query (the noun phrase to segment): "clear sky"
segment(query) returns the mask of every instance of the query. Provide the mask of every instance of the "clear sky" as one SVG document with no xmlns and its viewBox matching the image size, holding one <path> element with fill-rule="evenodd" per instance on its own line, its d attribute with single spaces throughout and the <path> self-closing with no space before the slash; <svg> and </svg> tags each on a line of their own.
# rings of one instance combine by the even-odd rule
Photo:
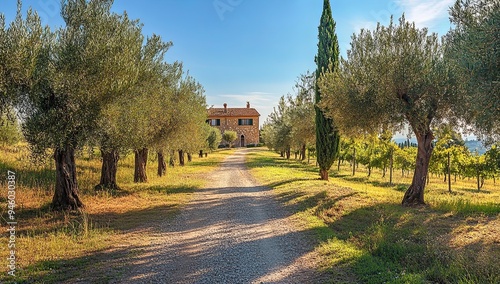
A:
<svg viewBox="0 0 500 284">
<path fill-rule="evenodd" d="M 280 96 L 293 92 L 294 82 L 300 74 L 315 70 L 314 58 L 317 52 L 317 41 L 318 27 L 324 0 L 119 0 L 115 0 L 113 10 L 120 13 L 126 11 L 132 19 L 140 19 L 144 25 L 143 30 L 144 35 L 158 34 L 166 41 L 172 41 L 174 45 L 167 53 L 167 61 L 182 61 L 185 69 L 204 86 L 208 106 L 220 107 L 226 102 L 229 107 L 245 107 L 247 101 L 261 113 L 261 125 L 276 104 Z M 336 30 L 342 55 L 345 56 L 349 47 L 351 35 L 363 28 L 373 29 L 378 21 L 387 25 L 391 14 L 397 19 L 404 12 L 408 21 L 414 21 L 418 27 L 428 27 L 430 31 L 443 35 L 450 29 L 448 10 L 455 0 L 331 0 L 333 17 L 336 22 Z M 56 27 L 64 25 L 59 13 L 60 0 L 23 0 L 23 10 L 30 6 L 39 13 L 44 24 Z M 17 0 L 0 0 L 0 13 L 4 14 L 8 23 L 14 18 Z"/>
</svg>

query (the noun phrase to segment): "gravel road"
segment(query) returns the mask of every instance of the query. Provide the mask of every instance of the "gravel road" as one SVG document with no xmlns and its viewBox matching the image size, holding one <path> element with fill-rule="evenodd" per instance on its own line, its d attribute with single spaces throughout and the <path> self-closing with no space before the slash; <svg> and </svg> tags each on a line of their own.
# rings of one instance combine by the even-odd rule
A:
<svg viewBox="0 0 500 284">
<path fill-rule="evenodd" d="M 290 222 L 290 214 L 276 202 L 272 191 L 268 188 L 259 185 L 249 172 L 245 165 L 245 155 L 252 149 L 242 149 L 225 159 L 220 168 L 209 175 L 208 187 L 195 193 L 193 200 L 181 210 L 178 216 L 165 222 L 158 229 L 157 238 L 146 248 L 140 250 L 129 260 L 131 264 L 121 280 L 113 283 L 325 283 L 314 268 L 317 257 L 313 254 L 313 245 L 310 232 L 302 231 Z"/>
</svg>

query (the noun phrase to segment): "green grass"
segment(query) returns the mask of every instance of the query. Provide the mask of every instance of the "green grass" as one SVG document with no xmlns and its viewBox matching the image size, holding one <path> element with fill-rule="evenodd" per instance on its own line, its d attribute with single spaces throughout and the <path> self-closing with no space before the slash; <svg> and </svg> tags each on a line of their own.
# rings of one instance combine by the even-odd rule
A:
<svg viewBox="0 0 500 284">
<path fill-rule="evenodd" d="M 375 170 L 368 179 L 361 168 L 353 178 L 347 164 L 339 172 L 331 170 L 329 182 L 320 181 L 318 171 L 315 166 L 281 158 L 273 152 L 262 150 L 249 154 L 247 162 L 253 173 L 263 184 L 273 188 L 279 201 L 292 212 L 299 223 L 306 229 L 315 230 L 317 237 L 317 251 L 322 257 L 320 269 L 330 273 L 333 283 L 500 283 L 500 263 L 496 260 L 500 254 L 500 238 L 499 205 L 500 187 L 489 181 L 485 190 L 480 191 L 474 190 L 474 181 L 459 181 L 452 194 L 448 194 L 446 184 L 438 177 L 432 179 L 425 195 L 428 206 L 416 208 L 405 208 L 400 205 L 404 192 L 411 181 L 410 177 L 399 177 L 392 186 Z"/>
<path fill-rule="evenodd" d="M 130 255 L 148 245 L 149 240 L 154 237 L 158 223 L 173 216 L 188 202 L 195 191 L 205 185 L 204 175 L 215 169 L 224 158 L 234 150 L 223 150 L 209 154 L 207 158 L 194 157 L 192 162 L 183 167 L 168 167 L 166 177 L 157 177 L 154 157 L 148 162 L 148 172 L 149 182 L 144 184 L 133 183 L 133 155 L 120 159 L 117 180 L 122 190 L 112 191 L 101 190 L 95 192 L 94 187 L 100 180 L 100 160 L 98 155 L 89 151 L 80 152 L 77 158 L 77 170 L 80 196 L 86 207 L 80 212 L 56 212 L 51 210 L 50 205 L 54 189 L 54 166 L 51 160 L 36 165 L 31 162 L 26 145 L 20 144 L 12 147 L 0 146 L 0 172 L 4 173 L 8 170 L 16 171 L 16 217 L 19 223 L 16 234 L 16 278 L 8 277 L 6 264 L 0 267 L 0 283 L 48 283 L 73 282 L 84 276 L 88 279 L 88 271 L 93 271 L 95 278 L 90 280 L 95 283 L 104 283 L 117 276 L 125 269 L 123 259 L 127 259 Z M 7 186 L 3 177 L 0 182 L 0 205 L 2 217 L 6 216 Z M 8 253 L 6 242 L 0 252 L 0 258 L 6 260 Z M 3 221 L 1 229 L 4 233 L 7 228 Z M 140 231 L 140 238 L 137 235 L 136 231 Z"/>
</svg>

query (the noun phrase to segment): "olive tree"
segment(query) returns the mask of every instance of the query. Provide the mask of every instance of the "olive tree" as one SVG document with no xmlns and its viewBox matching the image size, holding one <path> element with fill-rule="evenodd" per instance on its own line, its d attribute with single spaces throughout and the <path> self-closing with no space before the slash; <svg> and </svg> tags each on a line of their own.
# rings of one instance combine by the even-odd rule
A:
<svg viewBox="0 0 500 284">
<path fill-rule="evenodd" d="M 456 105 L 462 101 L 461 92 L 457 89 L 458 81 L 444 54 L 444 43 L 440 42 L 436 34 L 428 34 L 427 29 L 417 29 L 414 23 L 408 23 L 402 15 L 398 25 L 393 23 L 392 19 L 387 27 L 380 25 L 373 31 L 363 30 L 352 37 L 351 48 L 347 53 L 347 59 L 343 60 L 339 71 L 327 73 L 320 80 L 320 88 L 325 95 L 321 106 L 337 123 L 345 132 L 351 128 L 367 132 L 379 131 L 383 129 L 395 130 L 407 123 L 417 138 L 418 146 L 413 179 L 401 203 L 406 206 L 424 204 L 424 191 L 433 145 L 434 135 L 432 129 L 435 124 L 444 121 L 453 122 L 458 113 L 454 112 Z"/>
<path fill-rule="evenodd" d="M 489 145 L 500 139 L 500 70 L 499 66 L 500 56 L 500 51 L 498 47 L 500 43 L 499 29 L 500 25 L 500 0 L 456 0 L 450 10 L 451 20 L 455 25 L 455 29 L 451 30 L 447 35 L 450 42 L 448 50 L 448 56 L 453 59 L 462 75 L 462 82 L 466 84 L 467 94 L 467 100 L 462 105 L 462 111 L 467 114 L 467 121 L 474 126 L 476 134 L 484 139 Z"/>
<path fill-rule="evenodd" d="M 206 124 L 207 115 L 206 108 L 206 101 L 203 87 L 192 77 L 188 75 L 179 81 L 173 94 L 173 98 L 170 104 L 173 109 L 173 115 L 169 125 L 170 135 L 161 140 L 164 149 L 168 149 L 172 151 L 177 151 L 179 158 L 179 164 L 184 165 L 184 158 L 185 154 L 188 154 L 188 160 L 193 152 L 197 152 L 201 149 L 205 148 L 208 135 Z"/>
<path fill-rule="evenodd" d="M 299 149 L 301 161 L 306 159 L 306 149 L 314 145 L 316 141 L 315 115 L 316 115 L 314 106 L 315 84 L 315 75 L 307 72 L 299 77 L 295 85 L 295 89 L 296 95 L 293 97 L 289 96 L 288 99 L 290 107 L 287 114 L 287 118 L 291 127 L 291 136 L 292 144 Z"/>
<path fill-rule="evenodd" d="M 13 114 L 11 109 L 7 109 L 5 114 L 0 115 L 0 145 L 12 145 L 20 141 L 22 137 L 18 121 L 15 119 L 15 115 Z M 14 119 L 10 118 L 14 117 Z"/>
<path fill-rule="evenodd" d="M 146 167 L 148 159 L 149 148 L 155 146 L 155 143 L 165 135 L 163 132 L 173 117 L 171 103 L 173 99 L 174 88 L 171 84 L 171 80 L 175 82 L 180 76 L 180 66 L 178 63 L 170 64 L 164 62 L 164 56 L 172 44 L 171 42 L 164 42 L 157 34 L 147 38 L 146 44 L 143 46 L 139 62 L 139 68 L 137 84 L 134 85 L 132 98 L 127 101 L 124 108 L 130 111 L 121 114 L 122 123 L 120 124 L 123 132 L 128 134 L 128 147 L 133 150 L 135 158 L 134 175 L 134 182 L 148 182 Z"/>
<path fill-rule="evenodd" d="M 209 127 L 207 141 L 207 148 L 211 151 L 213 151 L 217 149 L 222 140 L 222 135 L 219 129 L 215 127 L 212 127 L 207 124 Z"/>
<path fill-rule="evenodd" d="M 227 130 L 222 134 L 222 139 L 230 145 L 237 139 L 237 133 L 235 131 Z"/>
<path fill-rule="evenodd" d="M 127 108 L 125 103 L 130 101 L 135 94 L 135 85 L 139 83 L 139 60 L 141 52 L 141 47 L 144 39 L 141 26 L 138 21 L 129 20 L 126 14 L 120 16 L 116 15 L 117 19 L 118 27 L 117 26 L 119 40 L 123 48 L 120 52 L 120 59 L 114 63 L 119 64 L 120 69 L 108 75 L 112 77 L 122 87 L 118 88 L 111 84 L 109 89 L 103 90 L 106 93 L 110 93 L 114 98 L 111 103 L 103 106 L 97 123 L 98 125 L 95 135 L 92 136 L 92 142 L 98 145 L 100 149 L 102 161 L 100 183 L 96 185 L 96 189 L 119 189 L 116 178 L 120 153 L 124 153 L 128 147 L 128 143 L 131 135 L 122 130 L 128 126 L 122 125 L 126 120 L 121 119 L 123 115 L 130 114 L 132 108 Z"/>
<path fill-rule="evenodd" d="M 61 14 L 66 24 L 53 33 L 47 28 L 42 29 L 37 17 L 28 15 L 26 21 L 15 21 L 13 30 L 22 38 L 26 34 L 31 38 L 38 37 L 30 45 L 29 54 L 36 55 L 23 73 L 29 75 L 29 84 L 25 84 L 22 80 L 16 85 L 22 89 L 19 108 L 23 116 L 23 133 L 35 152 L 44 152 L 48 149 L 53 149 L 56 168 L 56 185 L 52 204 L 55 209 L 74 209 L 84 206 L 78 196 L 78 186 L 76 174 L 75 150 L 83 146 L 95 133 L 98 128 L 98 119 L 103 108 L 113 101 L 115 93 L 122 88 L 121 82 L 115 80 L 115 75 L 122 72 L 121 58 L 124 48 L 120 35 L 121 17 L 110 12 L 112 1 L 87 1 L 69 0 L 62 3 Z"/>
<path fill-rule="evenodd" d="M 6 26 L 4 14 L 0 14 L 0 116 L 6 115 L 7 119 L 12 121 L 14 118 L 12 110 L 16 103 L 21 102 L 20 95 L 28 91 L 33 82 L 33 76 L 40 53 L 46 48 L 52 35 L 50 30 L 41 26 L 40 19 L 36 13 L 29 9 L 24 19 L 21 10 L 21 3 L 19 0 L 16 16 L 12 23 Z"/>
<path fill-rule="evenodd" d="M 3 14 L 0 14 L 0 116 L 3 116 L 7 111 L 7 107 L 12 105 L 11 102 L 11 92 L 7 91 L 8 84 L 7 79 L 8 70 L 7 72 L 8 65 L 6 64 L 11 56 L 8 52 L 8 36 L 7 29 L 5 25 L 5 18 Z"/>
<path fill-rule="evenodd" d="M 110 164 L 115 166 L 107 168 L 114 169 L 109 172 L 111 177 L 116 178 L 116 165 L 120 152 L 132 150 L 135 158 L 134 177 L 134 182 L 147 182 L 148 180 L 146 168 L 150 149 L 156 150 L 158 157 L 158 162 L 160 166 L 160 176 L 164 174 L 166 167 L 164 160 L 161 141 L 167 140 L 176 130 L 173 119 L 176 107 L 174 94 L 182 73 L 182 65 L 177 62 L 169 64 L 164 61 L 164 56 L 172 44 L 171 42 L 164 42 L 157 34 L 147 38 L 145 45 L 141 47 L 136 63 L 137 69 L 137 76 L 133 84 L 107 111 L 107 115 L 102 120 L 102 128 L 100 145 L 107 145 L 108 153 L 113 154 Z"/>
<path fill-rule="evenodd" d="M 282 96 L 279 101 L 278 106 L 274 108 L 273 112 L 269 115 L 263 127 L 262 134 L 266 143 L 269 148 L 280 152 L 282 157 L 286 156 L 288 160 L 290 157 L 290 151 L 292 143 L 292 129 L 291 120 L 289 119 L 290 111 L 290 106 L 285 99 L 285 96 Z"/>
</svg>

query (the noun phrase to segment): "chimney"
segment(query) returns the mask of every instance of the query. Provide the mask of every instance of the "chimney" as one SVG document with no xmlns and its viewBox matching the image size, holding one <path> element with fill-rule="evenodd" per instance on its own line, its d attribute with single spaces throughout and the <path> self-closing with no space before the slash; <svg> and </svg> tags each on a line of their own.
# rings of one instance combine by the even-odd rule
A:
<svg viewBox="0 0 500 284">
<path fill-rule="evenodd" d="M 250 108 L 250 102 L 247 101 L 246 107 L 249 108 Z"/>
<path fill-rule="evenodd" d="M 225 103 L 223 104 L 224 108 L 224 113 L 227 113 L 227 103 Z"/>
</svg>

